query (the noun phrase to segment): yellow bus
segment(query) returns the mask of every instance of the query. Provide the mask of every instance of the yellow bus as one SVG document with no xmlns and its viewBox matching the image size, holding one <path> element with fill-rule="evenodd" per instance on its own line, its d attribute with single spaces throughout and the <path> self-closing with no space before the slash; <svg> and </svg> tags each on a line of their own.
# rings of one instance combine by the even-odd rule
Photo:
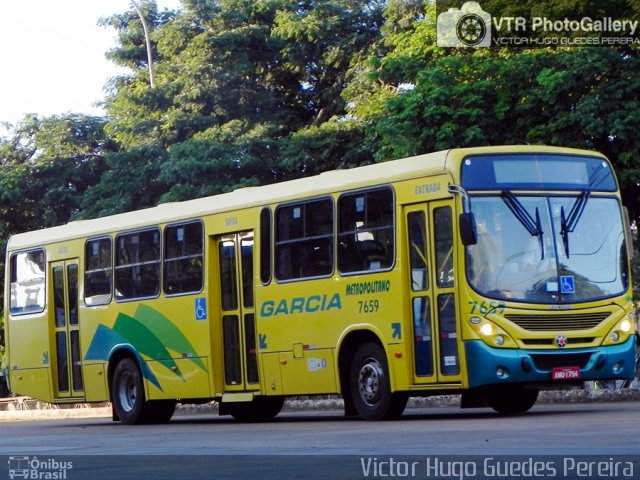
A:
<svg viewBox="0 0 640 480">
<path fill-rule="evenodd" d="M 220 413 L 244 419 L 275 417 L 287 396 L 336 394 L 343 396 L 346 414 L 374 420 L 400 416 L 409 397 L 462 393 L 462 407 L 488 406 L 502 413 L 525 413 L 535 402 L 540 390 L 578 385 L 587 380 L 633 378 L 635 345 L 629 261 L 632 254 L 629 225 L 611 164 L 597 152 L 541 146 L 504 146 L 450 150 L 253 188 L 15 235 L 7 243 L 5 299 L 8 375 L 12 391 L 54 403 L 112 401 L 114 419 L 127 424 L 169 421 L 177 403 L 218 402 Z"/>
</svg>

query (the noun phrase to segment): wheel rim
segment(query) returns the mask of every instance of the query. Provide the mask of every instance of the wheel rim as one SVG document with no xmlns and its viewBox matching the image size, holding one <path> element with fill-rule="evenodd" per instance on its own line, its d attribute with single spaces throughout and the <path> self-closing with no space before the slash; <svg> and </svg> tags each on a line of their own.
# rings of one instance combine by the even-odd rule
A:
<svg viewBox="0 0 640 480">
<path fill-rule="evenodd" d="M 358 377 L 358 386 L 361 399 L 368 405 L 372 406 L 378 403 L 382 395 L 384 388 L 384 372 L 382 367 L 376 359 L 368 358 L 363 363 L 360 369 Z"/>
<path fill-rule="evenodd" d="M 136 404 L 137 394 L 137 388 L 134 377 L 128 372 L 124 372 L 120 377 L 118 387 L 118 399 L 120 405 L 124 411 L 129 412 L 133 410 Z"/>
</svg>

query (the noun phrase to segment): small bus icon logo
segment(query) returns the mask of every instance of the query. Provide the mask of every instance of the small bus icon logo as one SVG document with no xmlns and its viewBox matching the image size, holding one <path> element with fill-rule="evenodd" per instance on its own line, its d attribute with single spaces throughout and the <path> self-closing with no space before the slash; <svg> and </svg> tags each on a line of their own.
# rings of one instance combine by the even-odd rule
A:
<svg viewBox="0 0 640 480">
<path fill-rule="evenodd" d="M 28 456 L 10 456 L 8 459 L 9 471 L 9 475 L 10 479 L 21 478 L 29 479 L 29 466 L 30 460 Z"/>
</svg>

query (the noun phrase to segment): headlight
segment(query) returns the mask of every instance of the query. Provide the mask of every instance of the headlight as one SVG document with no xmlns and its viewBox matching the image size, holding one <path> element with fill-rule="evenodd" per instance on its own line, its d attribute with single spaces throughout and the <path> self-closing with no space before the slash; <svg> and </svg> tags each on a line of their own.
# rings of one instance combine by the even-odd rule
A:
<svg viewBox="0 0 640 480">
<path fill-rule="evenodd" d="M 514 341 L 508 333 L 499 326 L 488 320 L 475 316 L 468 319 L 476 338 L 480 338 L 487 344 L 494 347 L 511 348 L 517 347 Z"/>
<path fill-rule="evenodd" d="M 628 319 L 626 318 L 619 321 L 610 331 L 607 336 L 605 340 L 604 345 L 618 344 L 624 342 L 628 339 L 629 335 L 633 330 L 633 323 Z"/>
<path fill-rule="evenodd" d="M 493 329 L 492 325 L 488 323 L 484 323 L 480 328 L 480 331 L 483 335 L 488 336 L 492 334 L 493 333 Z"/>
</svg>

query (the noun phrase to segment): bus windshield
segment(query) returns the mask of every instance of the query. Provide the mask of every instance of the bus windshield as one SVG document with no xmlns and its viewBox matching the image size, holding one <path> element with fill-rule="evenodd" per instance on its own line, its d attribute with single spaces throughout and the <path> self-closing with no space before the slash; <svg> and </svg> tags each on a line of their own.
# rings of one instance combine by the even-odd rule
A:
<svg viewBox="0 0 640 480">
<path fill-rule="evenodd" d="M 480 293 L 493 298 L 523 302 L 565 304 L 599 299 L 623 293 L 627 289 L 628 277 L 624 230 L 619 203 L 616 198 L 588 196 L 583 193 L 559 196 L 543 195 L 507 195 L 501 194 L 471 197 L 471 208 L 475 215 L 478 229 L 478 243 L 467 248 L 467 273 L 470 284 Z M 523 217 L 536 220 L 534 224 L 523 221 Z"/>
</svg>

